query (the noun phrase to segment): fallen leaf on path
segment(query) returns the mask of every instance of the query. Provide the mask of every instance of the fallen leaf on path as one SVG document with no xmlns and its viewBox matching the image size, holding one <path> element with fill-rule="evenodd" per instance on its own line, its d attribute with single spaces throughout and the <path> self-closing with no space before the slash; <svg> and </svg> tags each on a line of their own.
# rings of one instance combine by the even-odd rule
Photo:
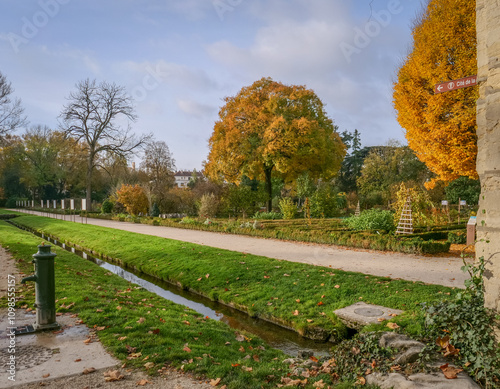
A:
<svg viewBox="0 0 500 389">
<path fill-rule="evenodd" d="M 74 361 L 75 362 L 81 362 L 81 358 L 79 358 Z"/>
<path fill-rule="evenodd" d="M 42 378 L 48 378 L 50 375 L 50 373 L 43 375 Z"/>
<path fill-rule="evenodd" d="M 452 366 L 449 366 L 449 364 L 445 364 L 445 365 L 440 366 L 440 368 L 447 379 L 455 379 L 457 378 L 457 374 L 463 371 L 463 369 L 459 369 Z"/>
<path fill-rule="evenodd" d="M 144 386 L 149 383 L 150 383 L 152 382 L 145 379 L 143 379 L 135 383 L 139 386 Z"/>
<path fill-rule="evenodd" d="M 87 374 L 89 374 L 94 372 L 97 370 L 93 367 L 88 368 L 84 369 L 82 373 L 86 375 Z"/>
<path fill-rule="evenodd" d="M 91 340 L 93 339 L 89 338 L 87 339 L 82 343 L 87 344 L 89 344 L 93 341 Z"/>
<path fill-rule="evenodd" d="M 110 370 L 104 373 L 105 381 L 108 382 L 112 382 L 121 380 L 125 377 L 117 370 Z"/>
</svg>

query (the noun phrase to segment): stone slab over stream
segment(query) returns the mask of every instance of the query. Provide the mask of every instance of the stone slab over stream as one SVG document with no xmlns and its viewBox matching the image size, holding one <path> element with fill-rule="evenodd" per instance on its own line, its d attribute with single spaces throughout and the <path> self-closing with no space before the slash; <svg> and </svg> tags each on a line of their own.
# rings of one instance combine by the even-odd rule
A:
<svg viewBox="0 0 500 389">
<path fill-rule="evenodd" d="M 359 302 L 344 308 L 333 311 L 348 328 L 360 329 L 366 325 L 379 323 L 385 320 L 390 320 L 404 312 L 400 310 L 389 308 L 377 305 L 367 304 L 363 302 Z"/>
</svg>

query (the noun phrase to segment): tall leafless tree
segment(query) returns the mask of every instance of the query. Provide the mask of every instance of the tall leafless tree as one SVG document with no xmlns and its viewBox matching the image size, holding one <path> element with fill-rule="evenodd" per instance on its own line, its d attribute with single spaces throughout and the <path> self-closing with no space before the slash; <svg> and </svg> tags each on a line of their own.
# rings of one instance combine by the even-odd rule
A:
<svg viewBox="0 0 500 389">
<path fill-rule="evenodd" d="M 14 91 L 10 82 L 8 82 L 5 76 L 0 71 L 0 142 L 4 136 L 20 127 L 27 125 L 27 120 L 25 115 L 24 117 L 24 109 L 21 104 L 21 99 L 16 99 L 12 100 L 11 95 Z"/>
<path fill-rule="evenodd" d="M 147 174 L 148 182 L 145 188 L 148 195 L 148 199 L 150 203 L 150 208 L 151 210 L 153 199 L 159 205 L 162 203 L 169 188 L 173 187 L 174 181 L 175 160 L 174 160 L 167 144 L 163 141 L 150 141 L 146 146 L 144 152 L 144 157 L 141 163 L 141 169 Z"/>
<path fill-rule="evenodd" d="M 92 176 L 100 153 L 107 152 L 121 156 L 126 158 L 132 154 L 134 150 L 143 145 L 150 139 L 152 135 L 143 135 L 137 138 L 131 130 L 130 123 L 136 120 L 132 98 L 128 96 L 124 88 L 113 83 L 102 82 L 98 84 L 95 80 L 87 79 L 76 84 L 76 91 L 71 93 L 68 98 L 68 104 L 64 106 L 60 116 L 62 121 L 61 126 L 67 136 L 73 137 L 76 141 L 85 143 L 88 153 L 86 183 L 86 196 L 88 207 L 91 208 L 92 188 Z M 127 125 L 124 129 L 122 125 Z"/>
</svg>

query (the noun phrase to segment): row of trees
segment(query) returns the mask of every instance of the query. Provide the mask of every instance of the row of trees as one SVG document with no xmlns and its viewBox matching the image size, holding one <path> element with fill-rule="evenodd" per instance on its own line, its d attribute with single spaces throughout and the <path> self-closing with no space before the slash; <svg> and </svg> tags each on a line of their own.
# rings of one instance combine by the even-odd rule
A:
<svg viewBox="0 0 500 389">
<path fill-rule="evenodd" d="M 303 203 L 321 188 L 330 187 L 329 191 L 344 192 L 351 198 L 358 196 L 366 205 L 385 204 L 391 200 L 394 187 L 404 182 L 411 186 L 433 188 L 436 199 L 443 195 L 444 186 L 454 182 L 470 185 L 469 179 L 476 179 L 475 101 L 478 87 L 437 95 L 432 92 L 436 83 L 472 74 L 475 69 L 475 10 L 472 2 L 464 0 L 430 0 L 427 9 L 415 23 L 413 49 L 401 67 L 394 88 L 394 103 L 400 123 L 405 129 L 409 147 L 394 143 L 376 147 L 361 147 L 359 132 L 338 134 L 338 128 L 326 114 L 322 102 L 314 92 L 304 86 L 286 85 L 266 77 L 242 89 L 234 96 L 226 97 L 209 142 L 210 149 L 204 171 L 209 180 L 196 191 L 195 202 L 207 194 L 223 199 L 232 198 L 227 193 L 248 191 L 245 180 L 252 182 L 253 204 L 264 201 L 268 211 L 272 210 L 277 188 L 281 185 L 280 195 L 287 194 Z M 15 196 L 57 198 L 80 195 L 83 190 L 89 205 L 92 199 L 102 200 L 111 195 L 116 204 L 121 184 L 140 185 L 148 201 L 149 212 L 154 204 L 163 211 L 172 209 L 173 198 L 182 198 L 182 202 L 189 202 L 186 194 L 171 193 L 174 162 L 166 144 L 154 141 L 151 135 L 135 136 L 130 127 L 136 119 L 132 101 L 123 88 L 114 84 L 85 80 L 77 84 L 61 111 L 58 131 L 39 126 L 32 127 L 21 137 L 12 136 L 13 130 L 27 126 L 20 100 L 12 98 L 13 88 L 0 73 L 0 132 L 1 150 L 0 161 L 1 197 Z M 136 150 L 146 148 L 143 162 L 137 171 L 127 168 L 127 161 Z M 257 190 L 263 184 L 263 201 Z"/>
</svg>

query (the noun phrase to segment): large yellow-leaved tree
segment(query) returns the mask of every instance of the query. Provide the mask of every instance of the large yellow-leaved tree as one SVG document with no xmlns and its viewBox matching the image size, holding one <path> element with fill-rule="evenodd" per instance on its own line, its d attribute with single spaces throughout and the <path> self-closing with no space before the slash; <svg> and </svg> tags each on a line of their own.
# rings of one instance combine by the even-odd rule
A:
<svg viewBox="0 0 500 389">
<path fill-rule="evenodd" d="M 215 124 L 213 133 L 209 141 L 210 150 L 204 173 L 213 179 L 239 183 L 243 176 L 265 180 L 267 197 L 267 209 L 271 210 L 273 176 L 280 177 L 291 181 L 304 172 L 308 171 L 311 178 L 331 179 L 338 171 L 345 155 L 345 147 L 332 121 L 325 112 L 323 104 L 315 93 L 303 86 L 290 86 L 274 81 L 270 78 L 263 78 L 250 86 L 242 88 L 235 97 L 225 97 L 225 105 L 219 110 L 219 119 Z"/>
<path fill-rule="evenodd" d="M 409 147 L 415 151 L 417 156 L 437 177 L 426 186 L 431 187 L 439 180 L 447 183 L 463 176 L 477 178 L 475 163 L 477 151 L 476 124 L 476 101 L 478 97 L 478 86 L 461 89 L 439 94 L 434 94 L 434 86 L 439 83 L 471 76 L 477 74 L 476 47 L 475 1 L 467 0 L 430 0 L 424 14 L 416 21 L 413 31 L 413 48 L 398 73 L 398 79 L 394 86 L 394 103 L 399 124 L 405 129 Z"/>
</svg>

